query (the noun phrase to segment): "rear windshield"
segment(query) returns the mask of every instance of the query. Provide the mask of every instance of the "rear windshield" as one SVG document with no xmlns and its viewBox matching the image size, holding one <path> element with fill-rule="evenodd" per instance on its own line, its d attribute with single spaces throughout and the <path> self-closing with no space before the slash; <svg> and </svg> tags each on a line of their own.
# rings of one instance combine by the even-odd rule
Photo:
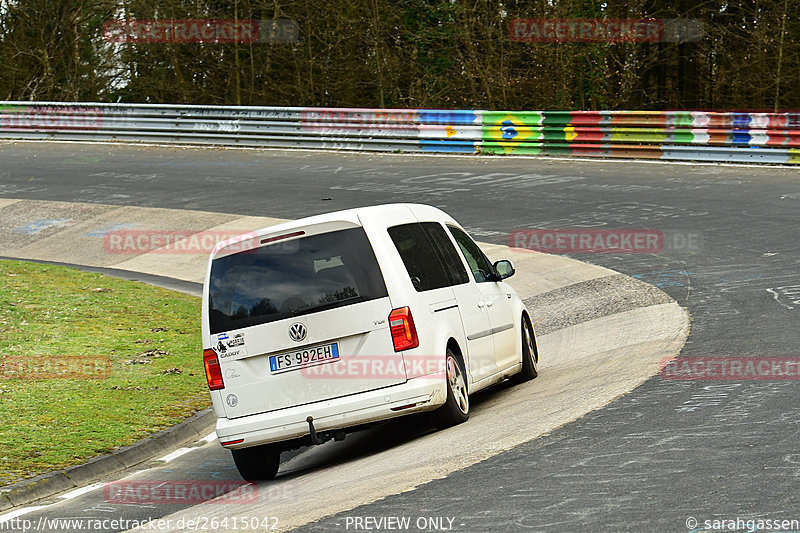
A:
<svg viewBox="0 0 800 533">
<path fill-rule="evenodd" d="M 326 233 L 262 247 L 213 260 L 209 285 L 210 327 L 212 334 L 289 318 L 327 309 L 366 301 L 387 296 L 387 291 L 376 259 L 363 227 Z"/>
</svg>

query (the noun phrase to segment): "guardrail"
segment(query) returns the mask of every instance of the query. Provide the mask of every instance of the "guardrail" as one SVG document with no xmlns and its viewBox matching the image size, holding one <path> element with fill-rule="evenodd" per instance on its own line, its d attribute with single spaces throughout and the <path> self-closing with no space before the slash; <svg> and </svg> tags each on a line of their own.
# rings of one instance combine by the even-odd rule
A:
<svg viewBox="0 0 800 533">
<path fill-rule="evenodd" d="M 115 141 L 169 144 L 210 145 L 376 151 L 510 154 L 639 158 L 670 160 L 800 164 L 800 113 L 727 113 L 696 111 L 569 111 L 516 112 L 510 111 L 201 106 L 189 105 L 34 102 L 0 102 L 0 138 L 81 141 Z"/>
</svg>

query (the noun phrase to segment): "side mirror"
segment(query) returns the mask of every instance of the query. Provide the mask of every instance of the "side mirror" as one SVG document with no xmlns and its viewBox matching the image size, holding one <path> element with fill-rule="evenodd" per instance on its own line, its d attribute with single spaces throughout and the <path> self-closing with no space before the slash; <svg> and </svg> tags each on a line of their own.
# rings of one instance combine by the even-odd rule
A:
<svg viewBox="0 0 800 533">
<path fill-rule="evenodd" d="M 502 280 L 511 277 L 516 272 L 512 264 L 509 260 L 501 260 L 494 263 L 494 268 L 500 280 Z"/>
</svg>

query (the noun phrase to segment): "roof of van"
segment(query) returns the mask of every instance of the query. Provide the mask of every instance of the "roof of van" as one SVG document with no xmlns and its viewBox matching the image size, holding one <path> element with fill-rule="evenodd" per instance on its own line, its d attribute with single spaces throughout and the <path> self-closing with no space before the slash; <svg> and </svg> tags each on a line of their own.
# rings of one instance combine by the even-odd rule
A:
<svg viewBox="0 0 800 533">
<path fill-rule="evenodd" d="M 290 221 L 248 232 L 216 244 L 212 251 L 212 256 L 216 255 L 219 251 L 233 244 L 256 238 L 278 234 L 308 226 L 338 221 L 349 222 L 356 225 L 362 225 L 363 217 L 374 219 L 385 215 L 387 224 L 392 220 L 391 213 L 403 208 L 407 209 L 416 217 L 430 220 L 449 221 L 453 220 L 449 215 L 437 208 L 426 204 L 406 203 L 392 203 L 386 204 L 369 206 L 331 212 L 312 216 Z"/>
</svg>

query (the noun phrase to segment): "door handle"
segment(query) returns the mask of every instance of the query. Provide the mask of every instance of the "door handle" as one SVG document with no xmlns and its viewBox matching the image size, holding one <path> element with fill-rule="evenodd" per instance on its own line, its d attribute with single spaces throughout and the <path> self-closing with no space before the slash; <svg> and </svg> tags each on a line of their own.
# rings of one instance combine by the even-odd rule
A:
<svg viewBox="0 0 800 533">
<path fill-rule="evenodd" d="M 482 301 L 478 301 L 477 304 L 478 308 L 482 308 L 481 309 L 486 305 L 486 303 Z"/>
<path fill-rule="evenodd" d="M 494 303 L 491 301 L 487 301 L 486 304 L 487 307 L 493 307 Z"/>
</svg>

